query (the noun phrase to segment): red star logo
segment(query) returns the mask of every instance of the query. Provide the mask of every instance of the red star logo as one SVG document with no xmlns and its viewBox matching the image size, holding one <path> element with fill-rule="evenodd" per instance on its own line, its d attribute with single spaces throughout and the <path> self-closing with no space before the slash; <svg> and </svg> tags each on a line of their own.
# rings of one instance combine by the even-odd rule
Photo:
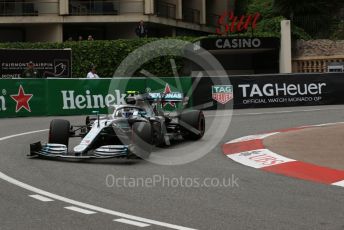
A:
<svg viewBox="0 0 344 230">
<path fill-rule="evenodd" d="M 168 94 L 172 93 L 171 89 L 168 83 L 167 82 L 163 93 L 166 94 Z M 172 101 L 168 102 L 164 102 L 162 103 L 163 107 L 164 107 L 169 104 L 170 106 L 175 107 L 176 105 L 176 103 Z"/>
<path fill-rule="evenodd" d="M 33 94 L 25 94 L 25 92 L 21 84 L 20 86 L 17 95 L 10 95 L 13 100 L 16 101 L 16 113 L 20 111 L 23 107 L 25 109 L 29 112 L 31 112 L 30 106 L 29 103 L 30 100 L 33 96 Z"/>
</svg>

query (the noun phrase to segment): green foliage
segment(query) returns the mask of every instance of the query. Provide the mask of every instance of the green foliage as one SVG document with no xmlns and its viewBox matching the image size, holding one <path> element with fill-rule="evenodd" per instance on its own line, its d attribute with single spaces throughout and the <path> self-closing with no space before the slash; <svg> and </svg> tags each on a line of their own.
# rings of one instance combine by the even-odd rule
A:
<svg viewBox="0 0 344 230">
<path fill-rule="evenodd" d="M 281 20 L 288 18 L 281 13 L 276 10 L 276 0 L 249 0 L 246 9 L 248 14 L 252 14 L 258 11 L 261 15 L 261 19 L 258 24 L 254 34 L 269 34 L 272 36 L 280 37 L 280 24 Z M 292 36 L 295 38 L 301 38 L 306 40 L 311 38 L 308 33 L 301 28 L 294 24 L 292 26 Z"/>
<path fill-rule="evenodd" d="M 140 47 L 151 42 L 159 40 L 158 38 L 148 38 L 146 39 L 125 39 L 106 41 L 82 41 L 80 42 L 76 41 L 60 43 L 0 43 L 0 48 L 32 49 L 63 49 L 68 48 L 72 49 L 72 67 L 73 77 L 78 78 L 85 78 L 92 64 L 97 66 L 98 75 L 101 77 L 112 77 L 116 69 L 127 56 L 135 50 Z M 171 56 L 164 56 L 148 62 L 143 66 L 144 69 L 157 76 L 173 76 L 170 61 Z M 179 57 L 175 57 L 178 71 L 182 70 L 183 63 L 183 59 Z M 193 41 L 197 38 L 191 37 L 178 37 L 177 39 L 188 41 Z M 139 75 L 139 71 L 137 71 L 137 75 Z"/>
<path fill-rule="evenodd" d="M 297 26 L 294 24 L 291 25 L 292 34 L 292 38 L 295 39 L 311 40 L 312 38 L 312 36 L 310 35 L 301 28 Z"/>
<path fill-rule="evenodd" d="M 273 6 L 273 0 L 250 0 L 248 3 L 247 9 L 247 13 L 250 14 L 257 12 L 259 12 L 263 17 L 264 18 L 271 18 L 275 16 L 272 6 Z"/>
<path fill-rule="evenodd" d="M 342 22 L 336 23 L 338 24 L 334 26 L 333 34 L 331 35 L 331 39 L 336 40 L 344 40 L 344 21 L 340 21 Z"/>
<path fill-rule="evenodd" d="M 247 10 L 247 7 L 250 0 L 238 0 L 240 1 L 236 1 L 235 10 L 235 15 L 242 15 L 246 14 Z"/>
<path fill-rule="evenodd" d="M 280 37 L 280 23 L 284 18 L 280 16 L 274 14 L 273 8 L 272 7 L 273 1 L 271 0 L 250 0 L 248 5 L 247 8 L 247 12 L 248 14 L 252 14 L 258 12 L 261 14 L 261 19 L 258 24 L 255 33 L 269 33 L 275 36 Z"/>
<path fill-rule="evenodd" d="M 281 29 L 280 25 L 281 21 L 285 18 L 281 17 L 270 17 L 272 18 L 267 17 L 263 17 L 261 21 L 259 23 L 256 31 L 259 33 L 270 33 L 278 35 L 280 38 L 280 33 Z"/>
<path fill-rule="evenodd" d="M 261 19 L 258 24 L 254 34 L 268 33 L 274 36 L 280 36 L 280 21 L 284 19 L 288 19 L 292 21 L 292 36 L 297 39 L 299 38 L 307 40 L 314 38 L 327 38 L 331 36 L 332 38 L 339 39 L 343 37 L 342 27 L 339 22 L 338 13 L 343 6 L 342 1 L 338 1 L 316 0 L 312 1 L 306 0 L 245 0 L 241 1 L 238 1 L 236 12 L 243 14 L 252 14 L 258 11 L 261 15 Z M 248 35 L 253 32 L 248 31 Z"/>
<path fill-rule="evenodd" d="M 274 0 L 274 4 L 273 8 L 276 12 L 285 17 L 291 20 L 294 25 L 299 27 L 314 38 L 327 38 L 331 35 L 334 26 L 338 20 L 337 17 L 338 14 L 343 5 L 342 1 L 315 0 L 311 1 L 307 0 Z"/>
</svg>

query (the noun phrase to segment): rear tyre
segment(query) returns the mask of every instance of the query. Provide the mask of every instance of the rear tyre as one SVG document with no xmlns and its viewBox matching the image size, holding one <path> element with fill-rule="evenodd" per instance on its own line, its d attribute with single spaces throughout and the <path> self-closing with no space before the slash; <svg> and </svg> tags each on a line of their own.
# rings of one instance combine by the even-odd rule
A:
<svg viewBox="0 0 344 230">
<path fill-rule="evenodd" d="M 203 112 L 198 110 L 192 110 L 188 111 L 184 111 L 180 116 L 180 121 L 179 123 L 181 127 L 183 135 L 183 138 L 189 140 L 197 140 L 201 139 L 204 135 L 205 131 L 205 118 Z"/>
<path fill-rule="evenodd" d="M 151 153 L 152 149 L 152 142 L 153 144 L 152 137 L 152 131 L 151 124 L 147 122 L 137 122 L 132 125 L 132 131 L 131 146 L 130 151 L 136 155 L 138 157 L 142 159 L 148 159 Z"/>
<path fill-rule="evenodd" d="M 66 120 L 65 120 L 56 119 L 51 121 L 50 125 L 49 138 L 48 142 L 50 143 L 57 144 L 62 144 L 67 146 L 68 148 L 70 133 L 70 122 Z"/>
<path fill-rule="evenodd" d="M 162 131 L 161 124 L 160 122 L 154 122 L 152 123 L 153 133 L 153 137 L 154 137 L 153 141 L 156 147 L 164 147 L 166 145 L 165 140 L 165 139 L 164 135 Z"/>
</svg>

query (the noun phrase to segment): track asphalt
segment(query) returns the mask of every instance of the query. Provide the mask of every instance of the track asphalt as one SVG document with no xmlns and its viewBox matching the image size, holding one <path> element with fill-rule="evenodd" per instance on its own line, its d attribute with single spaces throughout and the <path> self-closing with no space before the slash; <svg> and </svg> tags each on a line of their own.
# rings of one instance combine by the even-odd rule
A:
<svg viewBox="0 0 344 230">
<path fill-rule="evenodd" d="M 257 170 L 243 166 L 232 161 L 222 154 L 221 145 L 230 140 L 248 135 L 299 126 L 344 121 L 344 106 L 322 106 L 317 107 L 279 108 L 269 109 L 235 110 L 229 129 L 219 145 L 202 158 L 189 164 L 174 166 L 158 165 L 142 161 L 134 161 L 130 162 L 119 160 L 96 162 L 68 162 L 26 158 L 29 143 L 47 139 L 47 133 L 42 132 L 13 138 L 0 141 L 0 172 L 24 183 L 57 195 L 99 207 L 175 225 L 199 229 L 342 229 L 344 225 L 343 217 L 344 197 L 342 188 L 298 180 Z M 87 214 L 73 211 L 72 205 L 58 200 L 44 202 L 29 196 L 35 193 L 0 179 L 0 229 L 135 229 L 139 228 L 152 229 L 169 229 L 158 225 L 137 226 L 128 223 L 120 218 L 100 212 Z M 238 186 L 228 187 L 211 187 L 191 188 L 179 186 L 173 187 L 158 185 L 150 187 L 128 187 L 108 186 L 106 180 L 109 176 L 117 178 L 151 178 L 158 175 L 168 178 L 198 178 L 202 180 L 208 178 L 237 178 Z M 29 131 L 48 129 L 50 120 L 54 117 L 0 119 L 0 138 Z M 67 117 L 74 123 L 81 124 L 85 117 Z M 228 122 L 228 116 L 219 116 L 217 122 Z M 164 153 L 173 155 L 173 148 L 165 148 Z M 208 121 L 214 118 L 211 112 L 206 112 Z M 207 145 L 207 139 L 197 142 L 197 145 Z"/>
<path fill-rule="evenodd" d="M 344 124 L 338 124 L 332 125 L 304 129 L 281 133 L 264 139 L 264 145 L 273 152 L 280 153 L 289 158 L 314 164 L 344 171 Z"/>
<path fill-rule="evenodd" d="M 223 152 L 226 156 L 234 161 L 246 166 L 295 178 L 326 184 L 344 187 L 344 170 L 340 170 L 343 163 L 342 158 L 342 147 L 341 149 L 343 123 L 320 124 L 313 126 L 304 126 L 273 131 L 274 132 L 246 136 L 229 141 L 223 145 Z"/>
</svg>

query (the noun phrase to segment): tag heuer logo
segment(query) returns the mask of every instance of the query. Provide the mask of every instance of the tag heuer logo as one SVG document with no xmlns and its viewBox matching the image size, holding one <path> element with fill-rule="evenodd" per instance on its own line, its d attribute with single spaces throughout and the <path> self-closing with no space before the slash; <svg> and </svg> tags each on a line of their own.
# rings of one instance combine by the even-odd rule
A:
<svg viewBox="0 0 344 230">
<path fill-rule="evenodd" d="M 218 102 L 222 104 L 226 104 L 228 102 L 233 99 L 233 86 L 231 85 L 216 85 L 212 86 L 212 98 Z"/>
</svg>

